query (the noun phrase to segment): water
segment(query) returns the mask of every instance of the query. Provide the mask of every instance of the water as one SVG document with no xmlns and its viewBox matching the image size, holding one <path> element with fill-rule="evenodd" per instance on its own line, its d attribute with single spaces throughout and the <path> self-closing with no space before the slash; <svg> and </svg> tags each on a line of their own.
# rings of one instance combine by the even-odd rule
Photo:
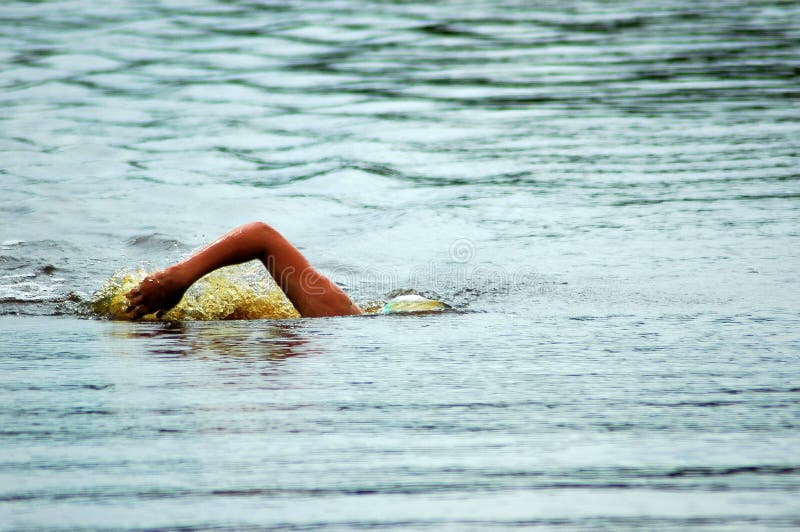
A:
<svg viewBox="0 0 800 532">
<path fill-rule="evenodd" d="M 3 529 L 148 528 L 444 529 L 561 528 L 751 529 L 800 526 L 800 392 L 798 372 L 800 309 L 800 8 L 796 2 L 441 2 L 114 2 L 102 4 L 76 1 L 6 2 L 0 8 L 0 520 Z M 137 324 L 90 319 L 85 304 L 115 271 L 163 267 L 237 224 L 264 219 L 282 232 L 360 303 L 379 301 L 402 289 L 442 299 L 456 309 L 439 315 Z"/>
</svg>

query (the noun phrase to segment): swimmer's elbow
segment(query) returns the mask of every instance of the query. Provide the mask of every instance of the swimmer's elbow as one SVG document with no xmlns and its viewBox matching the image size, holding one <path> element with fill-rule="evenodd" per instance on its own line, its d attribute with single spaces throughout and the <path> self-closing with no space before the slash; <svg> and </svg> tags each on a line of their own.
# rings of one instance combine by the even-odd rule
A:
<svg viewBox="0 0 800 532">
<path fill-rule="evenodd" d="M 275 234 L 278 232 L 273 227 L 262 221 L 253 221 L 242 226 L 241 228 L 243 231 L 250 232 L 258 234 L 267 235 Z"/>
</svg>

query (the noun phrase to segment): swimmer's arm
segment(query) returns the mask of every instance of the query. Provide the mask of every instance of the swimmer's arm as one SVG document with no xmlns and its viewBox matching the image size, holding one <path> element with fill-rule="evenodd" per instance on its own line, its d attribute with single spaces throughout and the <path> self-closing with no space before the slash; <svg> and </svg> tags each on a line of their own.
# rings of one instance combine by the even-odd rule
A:
<svg viewBox="0 0 800 532">
<path fill-rule="evenodd" d="M 312 317 L 362 314 L 360 310 L 338 286 L 312 267 L 301 253 L 277 231 L 268 225 L 260 222 L 254 222 L 234 229 L 183 261 L 145 279 L 138 287 L 127 294 L 130 309 L 134 319 L 155 311 L 165 311 L 177 304 L 186 290 L 201 277 L 221 267 L 259 259 L 302 316 Z"/>
</svg>

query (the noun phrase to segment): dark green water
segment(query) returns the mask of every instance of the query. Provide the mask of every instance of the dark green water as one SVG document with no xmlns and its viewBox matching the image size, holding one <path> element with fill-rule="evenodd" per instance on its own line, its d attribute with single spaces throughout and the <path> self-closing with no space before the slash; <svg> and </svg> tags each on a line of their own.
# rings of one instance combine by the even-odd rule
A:
<svg viewBox="0 0 800 532">
<path fill-rule="evenodd" d="M 0 529 L 500 529 L 507 528 L 744 530 L 800 526 L 800 14 L 797 2 L 298 2 L 86 2 L 75 0 L 0 4 L 0 446 Z M 113 272 L 141 264 L 161 268 L 237 224 L 263 219 L 283 232 L 360 302 L 383 298 L 395 289 L 413 289 L 445 300 L 461 311 L 441 315 L 174 324 L 131 324 L 89 319 L 82 306 Z"/>
</svg>

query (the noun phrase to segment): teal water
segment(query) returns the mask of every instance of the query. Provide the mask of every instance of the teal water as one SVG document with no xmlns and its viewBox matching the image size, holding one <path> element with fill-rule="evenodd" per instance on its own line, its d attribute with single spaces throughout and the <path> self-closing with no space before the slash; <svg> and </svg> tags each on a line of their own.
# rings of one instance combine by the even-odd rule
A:
<svg viewBox="0 0 800 532">
<path fill-rule="evenodd" d="M 800 526 L 800 335 L 800 7 L 794 2 L 718 1 L 699 4 L 660 2 L 309 2 L 114 2 L 101 5 L 76 1 L 4 2 L 0 9 L 0 523 L 2 529 L 497 529 L 525 527 L 572 529 L 758 529 Z M 115 323 L 93 318 L 84 305 L 111 274 L 123 268 L 163 267 L 237 224 L 260 219 L 274 225 L 362 304 L 410 288 L 456 307 L 442 315 L 170 324 Z"/>
</svg>

